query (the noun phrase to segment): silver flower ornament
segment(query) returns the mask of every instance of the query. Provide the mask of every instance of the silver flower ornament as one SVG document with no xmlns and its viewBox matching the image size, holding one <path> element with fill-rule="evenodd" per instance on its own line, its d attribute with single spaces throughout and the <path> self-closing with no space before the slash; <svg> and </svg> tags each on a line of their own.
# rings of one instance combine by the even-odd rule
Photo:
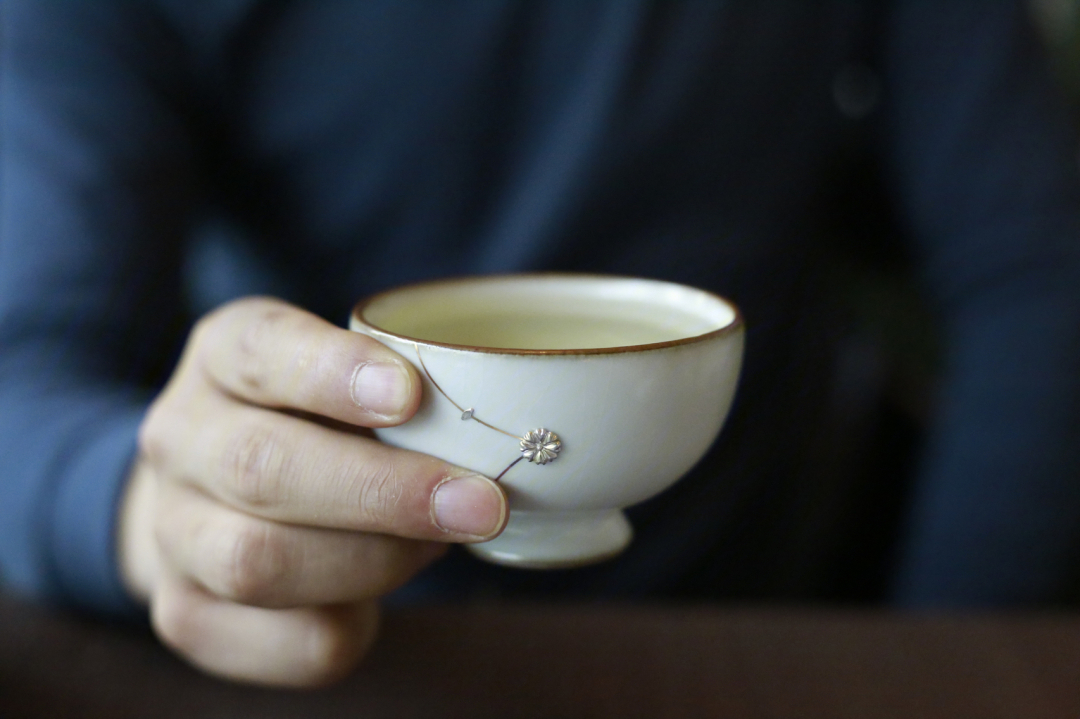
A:
<svg viewBox="0 0 1080 719">
<path fill-rule="evenodd" d="M 556 459 L 562 448 L 561 442 L 555 433 L 543 428 L 528 431 L 521 440 L 520 447 L 522 456 L 531 462 L 542 465 L 546 464 Z"/>
</svg>

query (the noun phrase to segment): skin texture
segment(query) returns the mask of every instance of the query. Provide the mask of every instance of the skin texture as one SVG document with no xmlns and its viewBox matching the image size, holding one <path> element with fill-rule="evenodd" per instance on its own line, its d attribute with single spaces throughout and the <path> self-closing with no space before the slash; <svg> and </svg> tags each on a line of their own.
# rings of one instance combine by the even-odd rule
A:
<svg viewBox="0 0 1080 719">
<path fill-rule="evenodd" d="M 378 597 L 398 587 L 445 551 L 447 543 L 483 541 L 500 533 L 509 517 L 505 494 L 495 482 L 432 457 L 381 445 L 365 429 L 407 422 L 419 407 L 421 383 L 413 367 L 392 351 L 368 337 L 335 327 L 300 309 L 271 298 L 248 298 L 230 303 L 203 318 L 194 329 L 172 378 L 153 404 L 141 425 L 139 451 L 121 508 L 118 547 L 122 576 L 131 595 L 148 604 L 154 629 L 162 641 L 202 670 L 231 679 L 275 686 L 307 687 L 328 684 L 347 674 L 372 646 L 378 627 Z"/>
</svg>

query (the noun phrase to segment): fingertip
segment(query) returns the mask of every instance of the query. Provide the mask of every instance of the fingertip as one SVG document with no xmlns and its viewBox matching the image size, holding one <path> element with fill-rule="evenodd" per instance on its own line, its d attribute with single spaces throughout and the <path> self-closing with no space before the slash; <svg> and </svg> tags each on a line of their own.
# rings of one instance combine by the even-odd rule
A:
<svg viewBox="0 0 1080 719">
<path fill-rule="evenodd" d="M 433 523 L 444 532 L 460 535 L 457 541 L 485 541 L 493 538 L 504 530 L 509 514 L 508 500 L 505 492 L 499 484 L 488 478 L 478 474 L 449 477 L 437 486 L 432 496 L 431 513 Z"/>
<path fill-rule="evenodd" d="M 375 360 L 364 360 L 356 364 L 352 372 L 349 385 L 350 397 L 354 405 L 375 420 L 372 424 L 376 426 L 399 424 L 410 418 L 417 410 L 420 398 L 420 383 L 414 369 L 401 359 L 379 359 Z"/>
</svg>

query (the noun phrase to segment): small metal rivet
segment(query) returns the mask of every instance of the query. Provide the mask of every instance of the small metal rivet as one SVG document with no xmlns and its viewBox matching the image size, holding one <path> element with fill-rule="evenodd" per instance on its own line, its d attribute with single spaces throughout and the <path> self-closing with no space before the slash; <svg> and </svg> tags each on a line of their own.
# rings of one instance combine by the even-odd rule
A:
<svg viewBox="0 0 1080 719">
<path fill-rule="evenodd" d="M 520 446 L 521 452 L 524 458 L 531 462 L 542 465 L 555 460 L 563 447 L 557 434 L 543 428 L 531 430 L 521 439 Z"/>
</svg>

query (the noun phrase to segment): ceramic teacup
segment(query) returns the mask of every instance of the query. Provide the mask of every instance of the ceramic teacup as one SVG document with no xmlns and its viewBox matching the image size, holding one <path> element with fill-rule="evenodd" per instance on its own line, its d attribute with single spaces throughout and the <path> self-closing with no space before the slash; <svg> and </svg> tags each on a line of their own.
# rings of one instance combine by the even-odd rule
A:
<svg viewBox="0 0 1080 719">
<path fill-rule="evenodd" d="M 627 547 L 633 532 L 621 509 L 652 497 L 674 483 L 703 456 L 719 432 L 734 395 L 742 357 L 744 330 L 738 310 L 731 303 L 708 292 L 668 282 L 598 275 L 528 274 L 453 279 L 408 286 L 379 294 L 356 305 L 349 326 L 386 344 L 415 365 L 424 383 L 422 405 L 413 419 L 401 426 L 377 430 L 377 436 L 388 444 L 423 452 L 499 480 L 507 491 L 511 510 L 506 530 L 494 540 L 469 546 L 472 552 L 489 561 L 522 567 L 549 568 L 581 565 L 614 556 Z"/>
</svg>

